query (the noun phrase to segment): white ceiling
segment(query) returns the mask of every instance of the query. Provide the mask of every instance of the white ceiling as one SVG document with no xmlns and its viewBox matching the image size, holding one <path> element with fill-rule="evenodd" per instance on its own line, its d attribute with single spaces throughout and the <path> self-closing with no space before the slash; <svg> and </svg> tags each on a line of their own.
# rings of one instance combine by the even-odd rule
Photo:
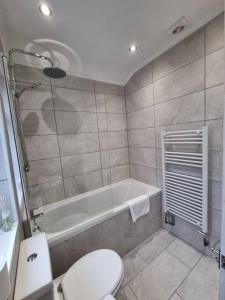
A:
<svg viewBox="0 0 225 300">
<path fill-rule="evenodd" d="M 129 78 L 135 71 L 205 23 L 223 10 L 223 0 L 46 0 L 53 12 L 52 18 L 48 18 L 41 15 L 38 10 L 39 1 L 31 0 L 1 0 L 1 8 L 4 19 L 4 28 L 3 32 L 7 49 L 15 47 L 39 52 L 54 57 L 55 61 L 70 73 L 80 73 L 85 74 L 97 80 L 121 84 L 125 84 Z M 167 34 L 167 29 L 184 15 L 191 23 L 191 27 L 176 37 L 172 37 Z M 134 56 L 128 52 L 130 42 L 136 42 L 140 50 Z"/>
</svg>

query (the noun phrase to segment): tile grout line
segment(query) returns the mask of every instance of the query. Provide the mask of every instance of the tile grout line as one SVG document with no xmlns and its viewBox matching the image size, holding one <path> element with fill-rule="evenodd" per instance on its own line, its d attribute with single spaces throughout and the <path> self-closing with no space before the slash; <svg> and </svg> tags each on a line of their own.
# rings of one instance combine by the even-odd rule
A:
<svg viewBox="0 0 225 300">
<path fill-rule="evenodd" d="M 158 181 L 157 163 L 156 142 L 156 113 L 155 109 L 156 111 L 155 100 L 155 92 L 154 75 L 154 62 L 152 65 L 152 73 L 153 85 L 152 90 L 153 96 L 152 94 L 153 98 L 153 108 L 154 124 L 154 146 L 155 156 L 154 158 L 155 160 L 156 171 L 155 178 L 156 176 L 155 181 L 157 186 L 160 186 L 161 185 Z M 162 216 L 163 214 L 163 206 L 162 208 Z"/>
<path fill-rule="evenodd" d="M 139 247 L 144 246 L 144 245 L 148 240 L 147 238 L 143 243 L 139 245 L 133 250 L 124 257 L 125 258 L 130 254 L 133 252 L 136 252 L 137 255 L 145 262 L 145 266 L 127 282 L 125 286 L 129 284 L 132 280 L 151 264 L 154 260 L 164 252 L 167 248 L 163 249 L 152 261 L 148 262 L 142 255 L 138 253 L 137 250 Z M 161 228 L 163 229 L 161 229 L 154 234 L 149 238 L 150 241 L 149 242 L 160 234 L 160 232 L 164 231 L 165 229 Z M 168 246 L 169 246 L 174 240 L 170 242 Z M 169 233 L 167 230 L 166 231 Z"/>
<path fill-rule="evenodd" d="M 192 270 L 192 267 L 191 267 L 184 262 L 173 253 L 167 248 L 168 249 L 166 249 L 168 253 L 169 253 L 181 263 L 187 267 L 188 267 L 188 269 Z M 202 257 L 202 254 L 201 255 Z"/>
<path fill-rule="evenodd" d="M 172 71 L 155 80 L 153 76 L 152 81 L 147 84 L 140 87 L 126 94 L 129 95 L 138 91 L 143 88 L 147 87 L 148 86 L 154 82 L 160 81 L 162 79 L 176 72 L 177 71 L 182 69 L 194 63 L 199 60 L 200 60 L 206 56 L 210 55 L 215 52 L 223 49 L 225 47 L 223 46 L 222 46 L 208 53 L 205 52 L 205 53 L 197 58 L 186 64 L 179 66 L 181 67 L 176 68 Z M 144 67 L 148 65 L 149 64 L 154 63 L 154 58 L 153 60 L 146 64 Z M 127 83 L 129 82 L 132 77 L 136 72 L 135 72 L 128 81 Z M 164 52 L 165 53 L 170 49 Z M 158 57 L 159 58 L 163 53 Z M 141 70 L 141 69 L 137 71 L 137 72 Z"/>
<path fill-rule="evenodd" d="M 189 273 L 185 277 L 182 281 L 177 288 L 174 293 L 177 293 L 179 297 L 181 297 L 182 298 L 178 292 L 178 290 L 187 278 L 193 271 L 196 267 L 197 265 L 200 261 L 204 255 L 201 255 L 201 256 L 197 261 L 193 267 L 194 268 L 191 268 Z"/>
<path fill-rule="evenodd" d="M 128 285 L 131 289 L 137 298 L 138 299 L 139 299 L 135 293 L 130 285 L 129 285 L 131 281 L 135 279 L 138 275 L 142 272 L 157 259 L 161 254 L 167 250 L 167 248 L 166 248 L 162 250 L 152 261 L 148 263 L 141 255 L 140 253 L 139 255 L 146 263 L 146 264 L 142 270 L 135 275 L 132 279 L 132 280 L 129 280 L 126 285 Z M 170 242 L 168 246 L 174 241 L 174 240 Z M 162 230 L 164 230 L 163 228 Z"/>
<path fill-rule="evenodd" d="M 129 178 L 130 176 L 130 172 L 131 174 L 130 167 L 130 145 L 128 131 L 128 121 L 127 106 L 127 96 L 125 90 L 125 89 L 124 87 L 125 97 L 124 95 L 125 99 L 125 103 L 126 119 L 126 129 L 127 127 L 126 132 L 127 141 L 128 149 L 128 155 L 129 171 Z"/>
<path fill-rule="evenodd" d="M 53 94 L 52 80 L 50 78 L 50 86 L 52 99 L 53 109 L 55 125 L 56 131 L 56 135 L 58 147 L 59 155 L 60 166 L 61 174 L 61 179 L 60 179 L 62 183 L 63 189 L 63 193 L 64 197 L 66 197 L 65 182 L 64 183 L 63 170 L 62 165 L 61 152 L 59 143 L 58 130 L 57 121 L 56 121 L 55 104 Z"/>
</svg>

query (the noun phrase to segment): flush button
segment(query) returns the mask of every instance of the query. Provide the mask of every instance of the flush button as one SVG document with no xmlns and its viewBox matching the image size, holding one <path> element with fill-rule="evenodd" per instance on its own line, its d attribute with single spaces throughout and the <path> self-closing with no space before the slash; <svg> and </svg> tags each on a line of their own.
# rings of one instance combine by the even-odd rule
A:
<svg viewBox="0 0 225 300">
<path fill-rule="evenodd" d="M 37 253 L 33 253 L 27 257 L 27 262 L 31 262 L 35 260 L 37 257 L 38 256 Z"/>
</svg>

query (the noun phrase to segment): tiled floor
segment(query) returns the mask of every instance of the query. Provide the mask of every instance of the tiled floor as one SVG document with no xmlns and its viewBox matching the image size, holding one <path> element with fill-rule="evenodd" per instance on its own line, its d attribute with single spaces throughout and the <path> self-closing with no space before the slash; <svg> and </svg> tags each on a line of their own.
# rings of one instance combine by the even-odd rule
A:
<svg viewBox="0 0 225 300">
<path fill-rule="evenodd" d="M 116 296 L 116 300 L 218 300 L 218 291 L 219 273 L 215 262 L 197 251 L 185 243 L 169 234 L 166 230 L 162 230 L 152 238 L 136 249 L 124 258 L 124 262 L 125 274 L 122 287 Z"/>
</svg>

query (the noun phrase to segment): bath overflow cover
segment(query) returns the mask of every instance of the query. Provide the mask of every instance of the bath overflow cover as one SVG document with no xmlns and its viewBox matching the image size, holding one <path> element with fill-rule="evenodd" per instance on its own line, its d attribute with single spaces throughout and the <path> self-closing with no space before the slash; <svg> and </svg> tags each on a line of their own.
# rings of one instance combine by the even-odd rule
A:
<svg viewBox="0 0 225 300">
<path fill-rule="evenodd" d="M 38 255 L 36 254 L 38 253 L 33 253 L 27 257 L 27 262 L 31 262 L 36 259 Z"/>
</svg>

